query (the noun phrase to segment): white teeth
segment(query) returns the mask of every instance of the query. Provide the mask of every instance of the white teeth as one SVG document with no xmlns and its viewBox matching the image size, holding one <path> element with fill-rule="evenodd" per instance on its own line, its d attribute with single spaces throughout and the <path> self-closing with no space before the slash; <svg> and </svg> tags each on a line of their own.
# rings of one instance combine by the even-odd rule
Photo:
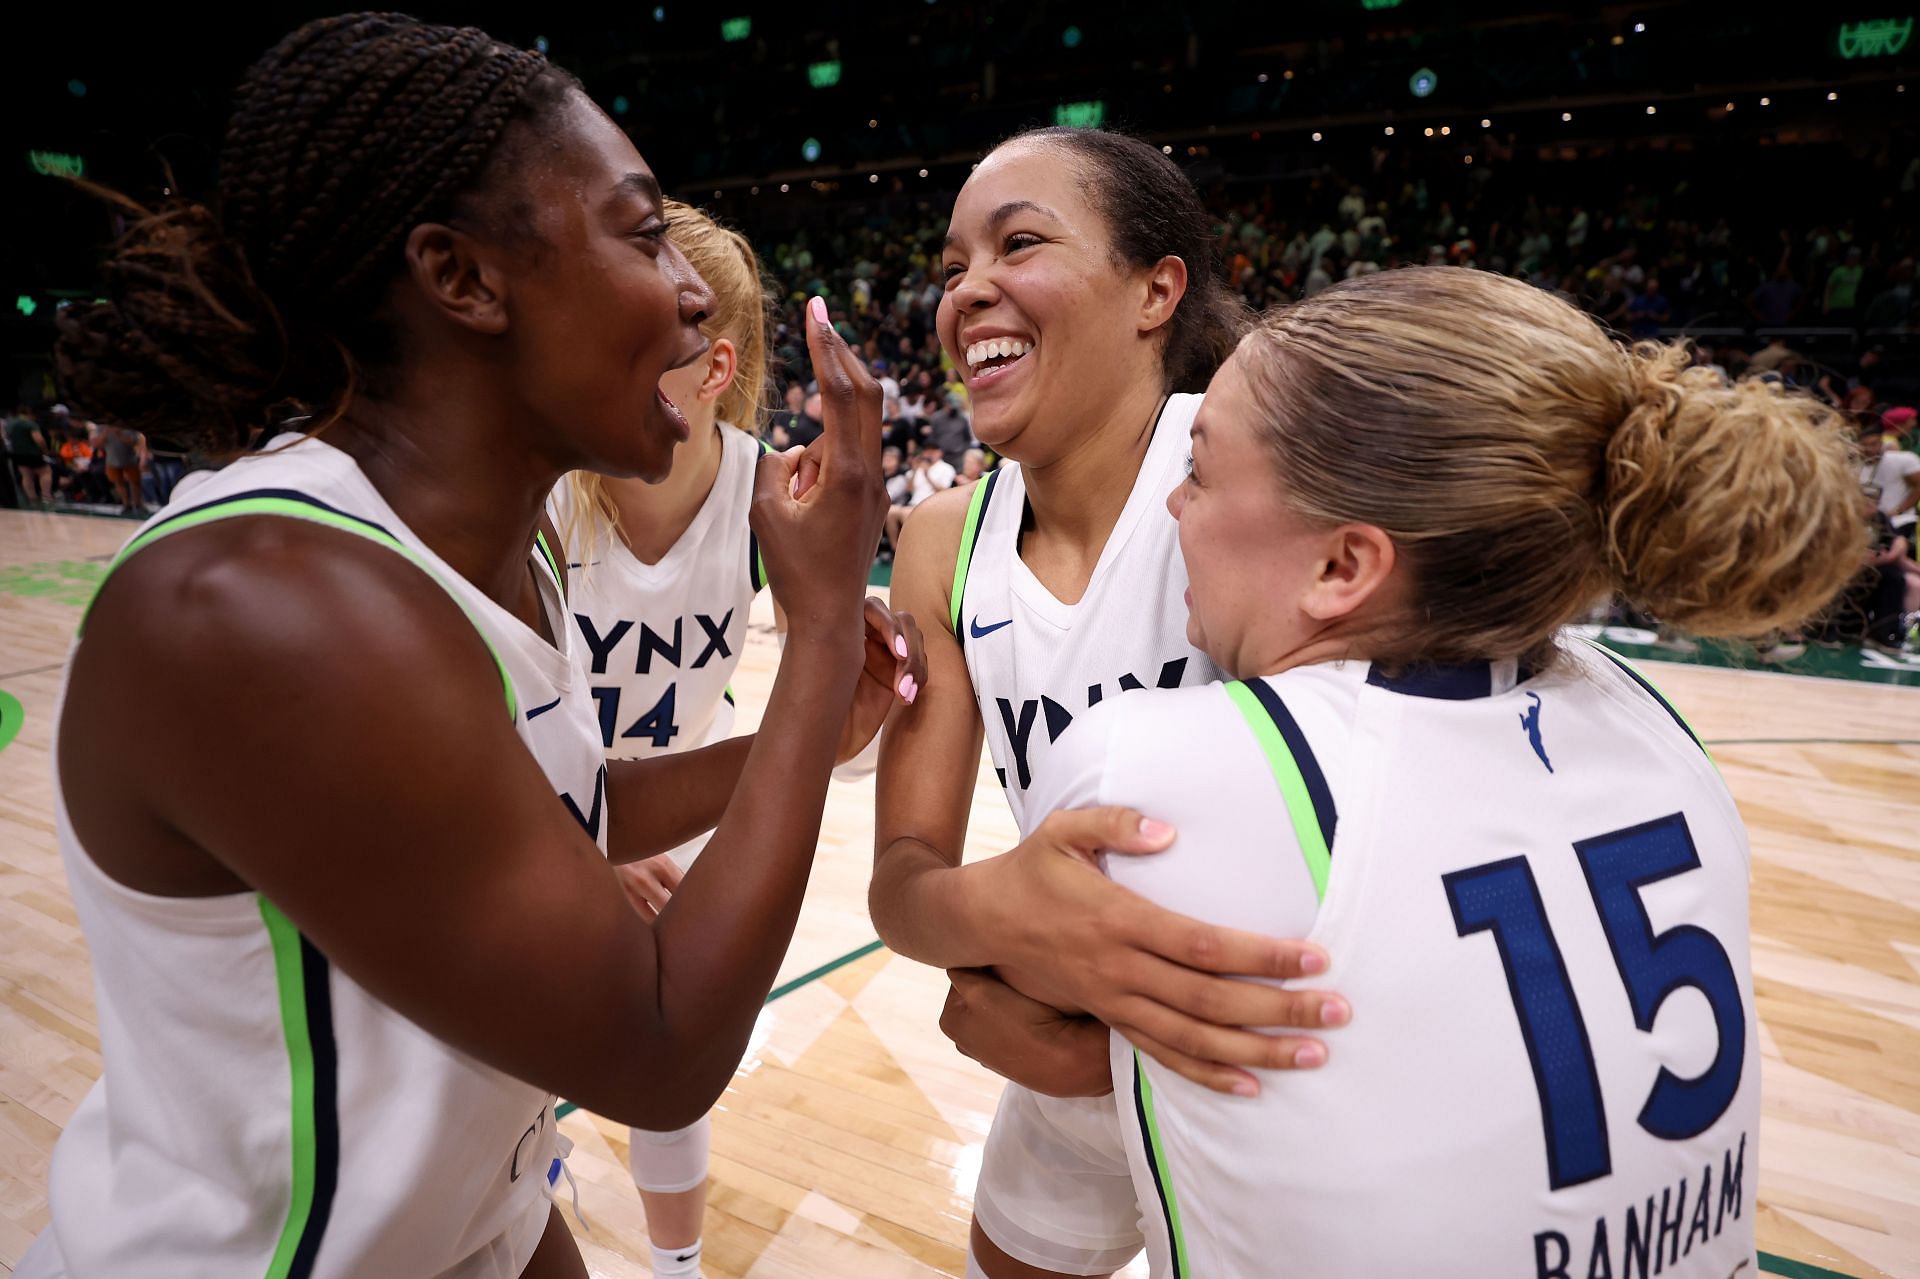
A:
<svg viewBox="0 0 1920 1279">
<path fill-rule="evenodd" d="M 977 368 L 979 364 L 989 359 L 1024 356 L 1034 348 L 1033 343 L 1018 339 L 994 339 L 971 344 L 965 351 L 965 358 L 970 368 Z"/>
</svg>

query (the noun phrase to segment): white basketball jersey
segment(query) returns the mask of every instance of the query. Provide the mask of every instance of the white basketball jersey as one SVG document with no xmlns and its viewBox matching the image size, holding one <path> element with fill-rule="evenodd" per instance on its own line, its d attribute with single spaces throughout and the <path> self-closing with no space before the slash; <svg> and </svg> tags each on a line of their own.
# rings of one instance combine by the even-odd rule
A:
<svg viewBox="0 0 1920 1279">
<path fill-rule="evenodd" d="M 683 752 L 730 737 L 735 713 L 728 685 L 742 655 L 752 600 L 765 583 L 748 517 L 761 443 L 747 433 L 721 423 L 722 455 L 712 489 L 686 531 L 658 563 L 643 563 L 612 528 L 604 528 L 589 543 L 586 521 L 568 517 L 564 484 L 555 494 L 554 518 L 568 544 L 569 602 L 581 636 L 604 747 L 609 758 L 628 759 Z"/>
<path fill-rule="evenodd" d="M 550 1096 L 447 1045 L 393 1011 L 339 969 L 261 894 L 163 898 L 127 889 L 102 873 L 78 841 L 56 783 L 57 837 L 92 959 L 104 1070 L 57 1142 L 50 1175 L 51 1225 L 15 1272 L 19 1276 L 193 1276 L 198 1279 L 403 1275 L 496 1279 L 521 1273 L 548 1222 L 547 1182 L 554 1128 Z M 496 657 L 515 729 L 563 802 L 604 849 L 605 766 L 556 575 L 538 550 L 532 562 L 557 649 L 454 572 L 405 526 L 348 455 L 316 439 L 283 438 L 270 451 L 233 463 L 147 523 L 121 556 L 172 532 L 222 518 L 268 514 L 320 523 L 370 538 L 405 556 L 459 603 Z M 341 786 L 352 786 L 353 760 L 315 762 L 341 769 Z"/>
<path fill-rule="evenodd" d="M 1331 973 L 1307 983 L 1347 995 L 1355 1020 L 1325 1034 L 1330 1060 L 1316 1071 L 1266 1073 L 1253 1100 L 1203 1090 L 1114 1040 L 1115 1086 L 1156 1277 L 1403 1275 L 1723 1279 L 1757 1260 L 1753 1244 L 1761 1071 L 1748 951 L 1748 842 L 1731 798 L 1692 732 L 1639 675 L 1601 651 L 1571 640 L 1563 664 L 1533 679 L 1488 663 L 1388 678 L 1361 662 L 1304 667 L 1269 679 L 1142 695 L 1086 717 L 1058 746 L 1045 804 L 1129 803 L 1176 825 L 1177 843 L 1155 857 L 1106 857 L 1109 875 L 1167 908 L 1233 927 L 1314 940 L 1331 954 Z"/>
<path fill-rule="evenodd" d="M 1129 497 L 1080 600 L 1069 606 L 1052 595 L 1020 558 L 1019 543 L 1027 503 L 1020 465 L 1006 462 L 977 485 L 963 535 L 950 619 L 965 656 L 995 767 L 1023 837 L 1038 824 L 1025 803 L 1049 749 L 1079 714 L 1125 691 L 1199 684 L 1219 678 L 1218 669 L 1186 640 L 1186 571 L 1178 546 L 1177 525 L 1164 503 L 1184 477 L 1191 427 L 1203 397 L 1174 394 L 1165 402 Z"/>
</svg>

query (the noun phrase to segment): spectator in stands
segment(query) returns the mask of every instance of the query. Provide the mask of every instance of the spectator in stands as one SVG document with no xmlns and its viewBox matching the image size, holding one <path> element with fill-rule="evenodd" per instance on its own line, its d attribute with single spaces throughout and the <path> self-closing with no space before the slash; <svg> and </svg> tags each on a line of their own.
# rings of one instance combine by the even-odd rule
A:
<svg viewBox="0 0 1920 1279">
<path fill-rule="evenodd" d="M 960 472 L 955 481 L 955 487 L 968 487 L 984 478 L 987 468 L 985 451 L 979 448 L 970 448 L 965 451 Z"/>
<path fill-rule="evenodd" d="M 1858 294 L 1864 273 L 1861 247 L 1855 245 L 1848 248 L 1843 262 L 1833 268 L 1828 277 L 1824 291 L 1823 308 L 1829 323 L 1851 327 L 1855 323 Z"/>
<path fill-rule="evenodd" d="M 909 467 L 909 492 L 907 505 L 891 507 L 886 516 L 886 538 L 897 547 L 901 530 L 910 512 L 936 493 L 952 487 L 957 476 L 953 466 L 943 460 L 943 450 L 937 442 L 928 442 L 913 458 Z"/>
<path fill-rule="evenodd" d="M 1909 328 L 1912 311 L 1912 295 L 1915 266 L 1914 258 L 1908 256 L 1896 264 L 1888 274 L 1888 287 L 1876 295 L 1869 304 L 1864 319 L 1864 326 L 1868 331 L 1885 330 L 1905 331 Z"/>
<path fill-rule="evenodd" d="M 115 498 L 121 503 L 121 515 L 142 516 L 145 512 L 141 482 L 146 446 L 141 432 L 117 425 L 107 425 L 101 428 L 101 445 L 104 456 L 105 477 Z"/>
<path fill-rule="evenodd" d="M 951 393 L 946 397 L 944 405 L 917 431 L 923 448 L 934 447 L 947 456 L 961 456 L 973 442 L 970 420 L 957 395 Z"/>
<path fill-rule="evenodd" d="M 1661 328 L 1671 320 L 1671 307 L 1661 288 L 1659 279 L 1649 275 L 1640 294 L 1632 299 L 1628 307 L 1628 328 L 1630 336 L 1636 341 L 1651 340 L 1657 337 Z"/>
<path fill-rule="evenodd" d="M 1763 328 L 1780 328 L 1792 323 L 1798 311 L 1803 292 L 1793 275 L 1789 261 L 1783 256 L 1770 278 L 1754 290 L 1751 299 L 1752 314 L 1756 324 Z"/>
<path fill-rule="evenodd" d="M 805 419 L 806 388 L 798 382 L 788 383 L 784 393 L 785 408 L 774 414 L 769 425 L 768 436 L 769 442 L 776 450 L 784 450 L 796 443 L 803 443 L 809 434 L 810 429 Z M 819 431 L 811 430 L 812 436 L 817 437 Z"/>
<path fill-rule="evenodd" d="M 1920 522 L 1915 509 L 1920 503 L 1920 455 L 1886 448 L 1886 435 L 1895 425 L 1882 418 L 1870 418 L 1860 431 L 1861 483 L 1864 491 L 1875 501 L 1878 512 L 1888 520 L 1892 534 L 1904 538 L 1909 548 L 1914 544 L 1916 522 Z"/>
<path fill-rule="evenodd" d="M 50 451 L 47 440 L 30 408 L 22 404 L 5 423 L 4 440 L 7 456 L 18 476 L 23 502 L 51 507 L 53 495 L 53 479 L 48 457 Z"/>
</svg>

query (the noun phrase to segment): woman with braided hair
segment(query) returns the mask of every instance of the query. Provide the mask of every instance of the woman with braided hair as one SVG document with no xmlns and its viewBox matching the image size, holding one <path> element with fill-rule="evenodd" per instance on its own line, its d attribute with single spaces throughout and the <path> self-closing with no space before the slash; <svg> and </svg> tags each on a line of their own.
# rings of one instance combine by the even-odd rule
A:
<svg viewBox="0 0 1920 1279">
<path fill-rule="evenodd" d="M 264 56 L 239 87 L 223 157 L 218 210 L 182 203 L 140 216 L 106 262 L 108 303 L 68 311 L 58 357 L 68 389 L 89 413 L 229 453 L 292 402 L 313 427 L 236 461 L 143 527 L 115 561 L 72 650 L 59 718 L 56 783 L 110 769 L 126 785 L 57 797 L 58 840 L 94 966 L 105 1072 L 61 1136 L 50 1174 L 51 1221 L 16 1276 L 581 1276 L 585 1271 L 548 1193 L 556 1092 L 625 1123 L 667 1131 L 705 1114 L 732 1074 L 791 934 L 809 869 L 831 765 L 870 738 L 906 680 L 923 674 L 892 614 L 862 609 L 865 573 L 883 518 L 878 390 L 820 315 L 808 330 L 827 429 L 810 449 L 760 461 L 751 516 L 791 623 L 788 647 L 758 735 L 655 760 L 606 763 L 541 504 L 568 471 L 662 479 L 689 424 L 658 389 L 663 374 L 704 358 L 711 291 L 668 237 L 660 187 L 624 134 L 561 72 L 480 32 L 363 13 L 309 23 Z M 717 825 L 707 851 L 654 921 L 630 909 L 608 863 L 651 856 Z M 735 788 L 747 767 L 782 787 Z"/>
</svg>

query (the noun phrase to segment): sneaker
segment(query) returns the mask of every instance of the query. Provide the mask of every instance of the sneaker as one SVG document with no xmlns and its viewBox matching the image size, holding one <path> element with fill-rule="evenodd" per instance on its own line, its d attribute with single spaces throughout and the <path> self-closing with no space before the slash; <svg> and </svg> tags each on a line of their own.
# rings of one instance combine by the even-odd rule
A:
<svg viewBox="0 0 1920 1279">
<path fill-rule="evenodd" d="M 1756 647 L 1756 655 L 1761 662 L 1772 664 L 1777 664 L 1793 660 L 1806 654 L 1807 647 L 1805 643 L 1781 641 L 1773 644 Z"/>
</svg>

